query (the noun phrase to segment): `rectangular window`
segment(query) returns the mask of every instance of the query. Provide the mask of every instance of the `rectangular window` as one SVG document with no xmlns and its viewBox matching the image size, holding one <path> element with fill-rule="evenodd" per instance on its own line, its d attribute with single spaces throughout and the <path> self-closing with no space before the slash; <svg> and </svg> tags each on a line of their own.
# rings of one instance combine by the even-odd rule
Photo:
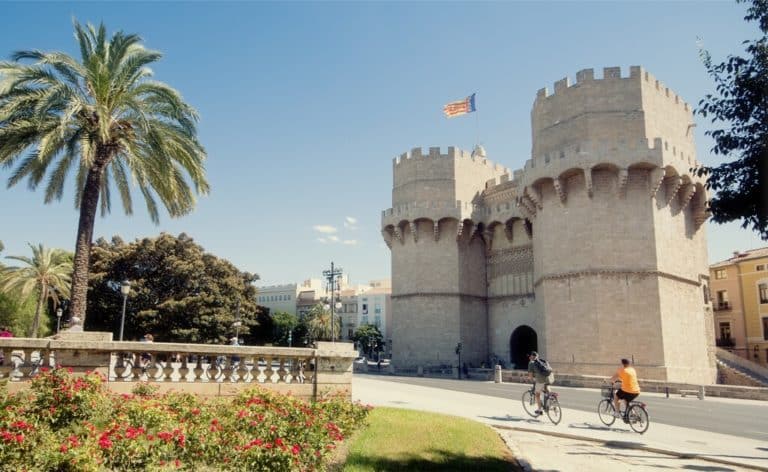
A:
<svg viewBox="0 0 768 472">
<path fill-rule="evenodd" d="M 381 305 L 377 303 L 376 305 L 375 303 L 375 308 L 374 313 L 377 314 L 381 314 Z"/>
<path fill-rule="evenodd" d="M 766 266 L 763 264 L 759 264 L 761 265 L 756 265 L 756 271 L 764 271 L 766 270 Z"/>
<path fill-rule="evenodd" d="M 730 308 L 727 290 L 722 290 L 717 292 L 717 303 L 716 308 L 722 310 Z"/>
<path fill-rule="evenodd" d="M 763 328 L 764 336 L 764 340 L 768 340 L 768 317 L 764 317 L 763 319 L 762 317 Z"/>
<path fill-rule="evenodd" d="M 723 279 L 727 278 L 727 273 L 725 269 L 718 269 L 716 270 L 715 271 L 715 279 Z"/>
<path fill-rule="evenodd" d="M 731 328 L 730 323 L 726 322 L 722 322 L 719 324 L 720 332 L 720 339 L 725 340 L 730 339 L 731 337 Z"/>
<path fill-rule="evenodd" d="M 768 304 L 768 284 L 762 283 L 758 285 L 758 289 L 760 302 L 762 304 Z"/>
<path fill-rule="evenodd" d="M 368 306 L 365 302 L 363 305 L 362 303 L 362 313 L 363 315 L 367 315 L 368 313 Z"/>
<path fill-rule="evenodd" d="M 380 316 L 376 316 L 374 322 L 376 327 L 381 327 L 381 318 Z"/>
</svg>

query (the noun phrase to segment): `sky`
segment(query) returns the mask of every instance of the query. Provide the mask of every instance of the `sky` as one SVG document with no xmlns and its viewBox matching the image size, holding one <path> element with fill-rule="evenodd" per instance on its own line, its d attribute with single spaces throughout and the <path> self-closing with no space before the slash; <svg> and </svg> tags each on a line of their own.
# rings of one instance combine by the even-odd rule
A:
<svg viewBox="0 0 768 472">
<path fill-rule="evenodd" d="M 390 254 L 380 235 L 381 211 L 391 207 L 392 159 L 414 147 L 457 146 L 470 151 L 479 139 L 491 160 L 514 170 L 523 166 L 531 151 L 530 111 L 537 90 L 585 68 L 594 68 L 598 78 L 604 66 L 621 66 L 624 76 L 631 65 L 641 65 L 693 106 L 714 87 L 699 58 L 699 45 L 709 50 L 716 61 L 743 50 L 741 41 L 759 36 L 757 26 L 744 22 L 745 5 L 732 2 L 310 2 L 176 2 L 0 2 L 0 58 L 22 49 L 58 50 L 77 55 L 71 20 L 105 24 L 109 30 L 140 34 L 146 47 L 163 52 L 163 59 L 152 66 L 156 79 L 175 87 L 200 114 L 199 137 L 208 152 L 206 167 L 212 193 L 200 198 L 194 213 L 174 220 L 162 212 L 159 226 L 152 223 L 141 202 L 128 217 L 117 203 L 110 215 L 96 220 L 94 239 L 118 235 L 126 240 L 185 232 L 208 251 L 262 277 L 259 285 L 292 283 L 320 276 L 333 260 L 355 284 L 390 276 Z M 44 205 L 42 190 L 30 191 L 25 182 L 10 188 L 0 185 L 0 239 L 6 248 L 2 255 L 30 255 L 29 243 L 73 250 L 78 217 L 71 190 L 60 202 Z M 707 224 L 710 263 L 729 258 L 733 251 L 768 246 L 754 233 L 735 224 Z M 477 114 L 447 120 L 442 114 L 442 105 L 477 92 Z M 697 116 L 696 140 L 699 160 L 709 165 L 718 161 L 709 152 L 713 142 L 704 133 L 712 125 Z M 0 167 L 0 181 L 6 183 L 11 170 Z"/>
</svg>

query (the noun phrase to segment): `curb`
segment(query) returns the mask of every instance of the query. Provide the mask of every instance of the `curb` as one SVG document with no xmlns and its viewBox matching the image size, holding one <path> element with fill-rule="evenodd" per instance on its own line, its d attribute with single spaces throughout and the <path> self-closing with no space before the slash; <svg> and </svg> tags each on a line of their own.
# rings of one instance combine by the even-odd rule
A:
<svg viewBox="0 0 768 472">
<path fill-rule="evenodd" d="M 677 457 L 683 459 L 694 459 L 755 470 L 768 472 L 768 467 L 744 463 L 703 455 L 696 453 L 684 453 L 676 451 L 654 447 L 634 444 L 622 444 L 627 449 L 632 449 L 645 451 Z M 600 439 L 559 432 L 543 431 L 530 428 L 493 425 L 494 428 L 502 430 L 510 430 L 551 436 L 598 443 L 605 443 L 610 442 L 603 439 Z M 520 456 L 519 462 L 521 466 L 527 472 L 535 470 L 527 458 Z M 513 454 L 516 454 L 519 450 L 515 445 L 512 449 Z M 512 441 L 505 440 L 508 445 Z"/>
</svg>

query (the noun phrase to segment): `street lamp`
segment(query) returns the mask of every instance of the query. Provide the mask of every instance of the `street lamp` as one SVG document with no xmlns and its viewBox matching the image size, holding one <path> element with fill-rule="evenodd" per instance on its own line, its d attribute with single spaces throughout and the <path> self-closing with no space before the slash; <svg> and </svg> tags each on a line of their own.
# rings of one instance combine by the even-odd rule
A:
<svg viewBox="0 0 768 472">
<path fill-rule="evenodd" d="M 131 283 L 127 280 L 124 280 L 121 284 L 120 290 L 123 296 L 123 300 L 121 320 L 119 340 L 123 341 L 124 326 L 126 307 L 127 301 L 127 297 L 130 292 Z"/>
<path fill-rule="evenodd" d="M 239 330 L 242 325 L 242 321 L 238 320 L 234 322 L 233 325 L 235 329 L 235 337 L 239 344 Z"/>
<path fill-rule="evenodd" d="M 288 337 L 288 347 L 292 347 L 292 330 L 289 330 Z"/>
<path fill-rule="evenodd" d="M 61 307 L 60 307 L 56 309 L 57 324 L 57 328 L 56 332 L 59 333 L 60 329 L 60 324 L 63 313 L 63 311 Z"/>
</svg>

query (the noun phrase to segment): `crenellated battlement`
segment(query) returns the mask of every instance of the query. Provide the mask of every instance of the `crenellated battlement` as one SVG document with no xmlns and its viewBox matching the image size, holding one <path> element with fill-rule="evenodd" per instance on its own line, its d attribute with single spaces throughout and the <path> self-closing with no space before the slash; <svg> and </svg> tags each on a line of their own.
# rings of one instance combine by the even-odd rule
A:
<svg viewBox="0 0 768 472">
<path fill-rule="evenodd" d="M 419 147 L 412 148 L 409 152 L 404 153 L 393 159 L 393 167 L 397 169 L 402 166 L 407 166 L 410 164 L 422 164 L 425 160 L 442 161 L 446 163 L 459 160 L 463 160 L 476 163 L 481 166 L 485 166 L 499 172 L 507 170 L 504 166 L 493 162 L 482 156 L 477 156 L 465 150 L 453 146 L 449 146 L 446 153 L 442 153 L 440 147 L 429 147 L 426 153 Z"/>
<path fill-rule="evenodd" d="M 599 87 L 604 84 L 609 85 L 616 84 L 617 81 L 623 81 L 629 84 L 634 83 L 641 83 L 647 91 L 653 90 L 660 96 L 667 98 L 671 104 L 679 106 L 686 112 L 692 112 L 692 108 L 673 91 L 640 66 L 630 66 L 628 75 L 622 76 L 621 67 L 603 67 L 603 78 L 595 78 L 594 68 L 584 69 L 577 72 L 574 84 L 568 76 L 553 83 L 553 94 L 546 87 L 538 90 L 535 101 L 547 100 L 567 93 L 571 93 L 580 88 L 593 87 Z"/>
</svg>

